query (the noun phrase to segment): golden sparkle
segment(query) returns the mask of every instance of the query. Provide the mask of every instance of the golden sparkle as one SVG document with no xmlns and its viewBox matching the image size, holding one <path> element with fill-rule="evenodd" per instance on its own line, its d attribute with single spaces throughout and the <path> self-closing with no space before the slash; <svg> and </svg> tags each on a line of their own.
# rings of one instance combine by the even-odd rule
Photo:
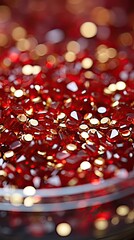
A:
<svg viewBox="0 0 134 240">
<path fill-rule="evenodd" d="M 36 84 L 35 87 L 35 89 L 39 92 L 41 88 L 41 86 Z"/>
<path fill-rule="evenodd" d="M 14 86 L 11 86 L 10 90 L 13 94 L 14 93 L 16 89 L 15 90 Z"/>
<path fill-rule="evenodd" d="M 67 144 L 66 147 L 68 151 L 74 151 L 78 148 L 77 147 L 75 144 L 69 143 L 71 144 Z"/>
<path fill-rule="evenodd" d="M 59 235 L 63 237 L 68 236 L 71 232 L 71 226 L 67 223 L 61 223 L 57 225 L 56 230 L 56 231 L 58 234 Z"/>
<path fill-rule="evenodd" d="M 116 84 L 116 89 L 120 91 L 124 90 L 126 87 L 126 83 L 122 81 L 118 81 Z"/>
<path fill-rule="evenodd" d="M 86 113 L 84 116 L 84 120 L 88 120 L 92 117 L 92 113 Z"/>
<path fill-rule="evenodd" d="M 30 119 L 29 121 L 30 125 L 36 127 L 34 126 L 38 126 L 38 121 L 35 119 Z"/>
<path fill-rule="evenodd" d="M 49 55 L 47 58 L 47 62 L 51 63 L 49 64 L 55 65 L 57 62 L 57 58 L 53 55 Z"/>
<path fill-rule="evenodd" d="M 105 153 L 105 151 L 103 150 L 98 150 L 98 154 L 101 155 Z"/>
<path fill-rule="evenodd" d="M 14 28 L 12 32 L 12 36 L 14 40 L 18 41 L 18 40 L 26 37 L 26 31 L 23 27 L 19 26 L 15 28 Z"/>
<path fill-rule="evenodd" d="M 26 118 L 25 114 L 19 114 L 17 117 L 17 119 L 21 122 L 26 122 L 27 120 L 27 116 Z"/>
<path fill-rule="evenodd" d="M 47 165 L 47 167 L 53 168 L 55 165 L 53 162 L 49 162 L 48 160 Z"/>
<path fill-rule="evenodd" d="M 0 177 L 6 177 L 7 175 L 7 174 L 4 170 L 0 170 Z"/>
<path fill-rule="evenodd" d="M 117 88 L 116 84 L 113 83 L 108 86 L 108 90 L 111 92 L 115 92 L 117 89 Z"/>
<path fill-rule="evenodd" d="M 87 124 L 82 124 L 79 126 L 79 130 L 82 131 L 87 131 L 89 128 Z"/>
<path fill-rule="evenodd" d="M 72 178 L 68 183 L 69 186 L 74 186 L 78 183 L 78 179 L 76 178 Z"/>
<path fill-rule="evenodd" d="M 87 161 L 83 161 L 80 165 L 80 167 L 82 170 L 86 170 L 91 168 L 91 164 Z"/>
<path fill-rule="evenodd" d="M 99 149 L 100 151 L 104 151 L 105 149 L 105 147 L 101 145 L 100 144 Z"/>
<path fill-rule="evenodd" d="M 74 52 L 70 52 L 70 51 L 66 53 L 65 56 L 65 60 L 68 62 L 74 62 L 76 58 L 76 56 Z"/>
<path fill-rule="evenodd" d="M 37 97 L 32 99 L 32 102 L 37 103 L 41 101 L 41 97 L 39 96 Z M 32 108 L 31 107 L 31 109 L 32 109 Z"/>
<path fill-rule="evenodd" d="M 117 53 L 117 50 L 113 48 L 108 48 L 108 54 L 109 58 L 113 58 L 116 57 Z"/>
<path fill-rule="evenodd" d="M 28 207 L 32 207 L 34 203 L 34 198 L 32 197 L 26 197 L 24 200 L 24 206 Z"/>
<path fill-rule="evenodd" d="M 7 159 L 10 158 L 14 156 L 14 152 L 12 150 L 8 150 L 10 151 L 5 152 L 3 157 L 5 158 L 3 159 Z"/>
<path fill-rule="evenodd" d="M 104 88 L 104 93 L 110 95 L 112 93 L 108 88 Z"/>
<path fill-rule="evenodd" d="M 32 115 L 33 113 L 33 108 L 31 107 L 30 109 L 26 110 L 26 114 L 28 115 Z"/>
<path fill-rule="evenodd" d="M 41 70 L 41 67 L 38 65 L 36 65 L 32 67 L 32 74 L 35 75 L 39 74 Z"/>
<path fill-rule="evenodd" d="M 81 63 L 83 68 L 86 69 L 87 69 L 91 68 L 93 64 L 93 60 L 90 58 L 84 58 Z"/>
<path fill-rule="evenodd" d="M 46 152 L 41 151 L 37 151 L 38 154 L 42 156 L 46 156 Z"/>
<path fill-rule="evenodd" d="M 86 140 L 86 143 L 89 145 L 94 145 L 95 143 L 89 140 Z M 92 130 L 92 129 L 91 128 L 91 130 Z"/>
<path fill-rule="evenodd" d="M 18 50 L 24 52 L 22 51 L 26 51 L 30 49 L 30 41 L 28 39 L 22 38 L 21 39 L 20 38 L 16 44 L 16 48 L 17 46 Z"/>
<path fill-rule="evenodd" d="M 29 134 L 24 134 L 26 135 L 23 135 L 24 140 L 27 141 L 32 141 L 33 139 L 33 135 Z"/>
<path fill-rule="evenodd" d="M 25 75 L 29 75 L 33 74 L 33 66 L 32 66 L 29 64 L 25 65 L 22 67 L 22 73 Z"/>
<path fill-rule="evenodd" d="M 22 195 L 18 193 L 15 193 L 10 196 L 10 200 L 11 204 L 15 206 L 19 206 L 22 205 L 23 199 Z"/>
<path fill-rule="evenodd" d="M 88 139 L 89 137 L 88 133 L 84 131 L 80 133 L 80 137 L 83 139 Z"/>
<path fill-rule="evenodd" d="M 103 177 L 103 173 L 100 171 L 96 169 L 94 172 L 96 176 L 99 176 L 97 177 L 101 178 Z"/>
<path fill-rule="evenodd" d="M 52 100 L 49 96 L 46 101 L 46 105 L 49 106 L 51 105 L 52 101 Z"/>
<path fill-rule="evenodd" d="M 53 161 L 53 156 L 49 155 L 48 157 L 47 155 L 47 160 L 51 161 L 52 159 Z"/>
<path fill-rule="evenodd" d="M 105 162 L 103 158 L 99 157 L 101 158 L 98 158 L 94 160 L 94 164 L 98 166 L 102 166 Z"/>
<path fill-rule="evenodd" d="M 66 114 L 62 112 L 57 116 L 57 120 L 59 121 L 63 121 L 66 117 Z"/>
<path fill-rule="evenodd" d="M 89 88 L 90 86 L 90 82 L 89 81 L 85 81 L 84 85 L 85 85 L 86 88 Z"/>
<path fill-rule="evenodd" d="M 119 217 L 118 216 L 114 216 L 111 221 L 111 222 L 113 225 L 117 225 L 119 222 Z"/>
<path fill-rule="evenodd" d="M 116 213 L 120 216 L 126 216 L 129 212 L 129 207 L 125 205 L 123 205 L 119 206 L 116 210 Z"/>
<path fill-rule="evenodd" d="M 101 63 L 102 63 L 102 64 L 107 62 L 110 58 L 114 58 L 115 57 L 117 53 L 115 49 L 113 48 L 108 48 L 106 45 L 102 44 L 97 47 L 96 56 L 97 60 Z M 103 65 L 104 67 L 107 65 Z"/>
<path fill-rule="evenodd" d="M 134 223 L 134 211 L 133 210 L 129 212 L 127 216 L 126 221 L 128 223 Z"/>
<path fill-rule="evenodd" d="M 91 125 L 99 125 L 99 120 L 96 118 L 92 118 L 89 120 Z"/>
<path fill-rule="evenodd" d="M 124 131 L 120 134 L 124 137 L 129 137 L 131 133 L 130 130 L 126 130 Z"/>
<path fill-rule="evenodd" d="M 35 195 L 36 191 L 36 189 L 32 186 L 28 186 L 24 188 L 23 191 L 24 195 L 28 196 L 32 196 Z"/>
<path fill-rule="evenodd" d="M 101 63 L 106 63 L 109 59 L 108 52 L 106 50 L 102 52 L 97 55 L 97 60 Z"/>
<path fill-rule="evenodd" d="M 55 168 L 60 170 L 61 169 L 63 168 L 61 167 L 65 166 L 61 163 L 57 163 L 55 166 Z"/>
<path fill-rule="evenodd" d="M 97 26 L 92 22 L 86 22 L 82 24 L 80 28 L 80 32 L 82 36 L 86 38 L 90 38 L 94 37 L 97 33 Z"/>
<path fill-rule="evenodd" d="M 1 133 L 4 129 L 4 127 L 1 123 L 0 125 L 0 131 Z"/>
<path fill-rule="evenodd" d="M 70 41 L 67 45 L 67 51 L 70 52 L 74 52 L 76 54 L 80 52 L 80 44 L 78 42 L 74 41 Z"/>
<path fill-rule="evenodd" d="M 90 79 L 92 79 L 94 77 L 94 73 L 91 71 L 86 71 L 84 74 L 85 78 Z"/>
<path fill-rule="evenodd" d="M 36 54 L 41 57 L 42 56 L 46 55 L 48 50 L 46 45 L 44 44 L 38 44 L 35 49 Z"/>
<path fill-rule="evenodd" d="M 114 125 L 118 122 L 116 120 L 112 120 L 110 123 L 110 125 Z"/>
<path fill-rule="evenodd" d="M 119 101 L 116 101 L 112 103 L 111 106 L 114 107 L 118 106 L 119 105 Z"/>
<path fill-rule="evenodd" d="M 53 135 L 57 135 L 57 131 L 54 129 L 50 129 L 50 131 Z"/>
<path fill-rule="evenodd" d="M 66 124 L 65 123 L 61 123 L 60 122 L 59 127 L 64 128 L 66 128 Z"/>
<path fill-rule="evenodd" d="M 19 98 L 23 96 L 24 94 L 23 90 L 19 89 L 17 90 L 15 90 L 14 95 L 16 98 Z"/>
<path fill-rule="evenodd" d="M 93 128 L 88 131 L 93 134 L 94 134 L 98 131 L 94 128 Z"/>
<path fill-rule="evenodd" d="M 94 224 L 96 228 L 96 229 L 100 230 L 104 230 L 108 228 L 108 221 L 106 219 L 100 218 L 98 219 L 96 219 Z"/>
</svg>

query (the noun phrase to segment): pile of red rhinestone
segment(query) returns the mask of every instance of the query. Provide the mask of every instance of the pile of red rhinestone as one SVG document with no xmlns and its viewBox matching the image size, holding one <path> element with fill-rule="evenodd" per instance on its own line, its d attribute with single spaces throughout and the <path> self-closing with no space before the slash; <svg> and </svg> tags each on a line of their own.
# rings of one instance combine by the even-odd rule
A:
<svg viewBox="0 0 134 240">
<path fill-rule="evenodd" d="M 112 177 L 127 178 L 129 172 L 133 170 L 134 140 L 134 77 L 133 62 L 129 56 L 129 51 L 128 46 L 122 50 L 118 47 L 113 46 L 110 42 L 106 43 L 94 40 L 92 49 L 88 38 L 96 38 L 97 28 L 93 22 L 86 22 L 80 27 L 81 38 L 61 43 L 61 49 L 67 49 L 64 53 L 57 53 L 55 45 L 49 49 L 49 44 L 39 44 L 36 48 L 36 54 L 27 49 L 28 41 L 19 39 L 17 47 L 11 46 L 2 52 L 0 59 L 0 187 L 6 186 L 19 188 L 23 188 L 27 186 L 32 186 L 36 188 L 47 188 L 54 187 L 71 186 L 88 183 L 96 184 Z M 57 29 L 46 34 L 46 39 L 55 36 L 56 40 L 62 38 L 62 31 Z M 14 30 L 13 37 L 17 39 L 17 31 Z M 24 30 L 20 26 L 19 32 L 24 34 Z"/>
</svg>

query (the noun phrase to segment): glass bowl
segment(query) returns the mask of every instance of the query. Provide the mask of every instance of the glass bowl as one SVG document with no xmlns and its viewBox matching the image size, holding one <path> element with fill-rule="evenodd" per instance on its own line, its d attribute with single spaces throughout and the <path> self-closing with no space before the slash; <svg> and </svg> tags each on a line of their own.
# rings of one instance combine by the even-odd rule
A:
<svg viewBox="0 0 134 240">
<path fill-rule="evenodd" d="M 114 178 L 105 181 L 99 184 L 88 184 L 71 187 L 67 187 L 50 189 L 43 189 L 35 191 L 31 188 L 23 190 L 4 188 L 6 189 L 0 189 L 0 233 L 1 239 L 12 239 L 21 240 L 27 237 L 30 239 L 42 239 L 46 240 L 51 239 L 61 239 L 64 237 L 69 240 L 104 239 L 133 239 L 134 230 L 133 226 L 134 220 L 134 172 L 131 172 L 127 178 Z"/>
<path fill-rule="evenodd" d="M 99 239 L 120 240 L 118 239 L 132 240 L 134 235 L 134 172 L 130 172 L 124 179 L 124 174 L 117 177 L 106 180 L 98 184 L 86 184 L 77 186 L 36 190 L 32 188 L 22 189 L 13 189 L 6 187 L 0 189 L 0 240 L 24 240 L 25 237 L 32 240 L 36 239 L 47 240 L 56 240 L 64 238 L 68 240 L 90 240 Z M 96 15 L 89 18 L 89 13 L 95 7 L 106 7 L 112 10 L 112 20 L 116 30 L 111 35 L 111 40 L 115 44 L 118 33 L 126 31 L 131 27 L 123 24 L 126 19 L 126 14 L 123 10 L 125 8 L 129 15 L 128 19 L 133 21 L 133 1 L 122 0 L 114 1 L 97 0 L 93 1 L 87 0 L 70 0 L 66 1 L 58 0 L 47 0 L 45 1 L 27 0 L 27 7 L 24 0 L 12 1 L 2 0 L 2 4 L 7 4 L 12 11 L 12 19 L 7 13 L 7 19 L 2 23 L 2 27 L 10 40 L 8 45 L 14 46 L 14 42 L 11 39 L 11 30 L 16 23 L 27 27 L 27 31 L 31 34 L 29 37 L 36 46 L 36 41 L 40 42 L 44 41 L 44 34 L 54 28 L 59 28 L 65 30 L 65 42 L 74 39 L 79 39 L 79 27 L 83 21 L 92 20 L 97 17 Z M 106 31 L 106 35 L 98 34 L 99 42 L 107 43 L 107 37 L 114 26 L 107 27 L 107 12 L 105 8 L 106 18 L 102 17 L 99 29 L 102 33 Z M 62 45 L 56 43 L 55 51 L 64 51 Z M 124 44 L 121 48 L 122 52 L 125 48 Z M 53 42 L 49 47 L 53 49 Z M 91 39 L 91 44 L 94 49 L 94 45 Z M 33 39 L 34 35 L 38 39 Z M 134 56 L 130 54 L 132 60 Z M 129 44 L 126 48 L 129 50 Z M 8 48 L 7 44 L 4 49 Z M 7 7 L 5 11 L 7 12 Z M 103 12 L 102 10 L 101 17 Z"/>
</svg>

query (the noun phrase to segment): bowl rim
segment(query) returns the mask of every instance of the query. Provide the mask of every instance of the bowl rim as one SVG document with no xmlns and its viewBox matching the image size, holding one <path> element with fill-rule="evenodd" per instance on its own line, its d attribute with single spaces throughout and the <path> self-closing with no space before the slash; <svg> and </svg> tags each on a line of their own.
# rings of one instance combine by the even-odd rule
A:
<svg viewBox="0 0 134 240">
<path fill-rule="evenodd" d="M 37 196 L 41 197 L 46 202 L 33 203 L 32 206 L 25 206 L 23 203 L 19 205 L 15 205 L 10 202 L 10 196 L 13 194 L 20 194 L 24 198 L 30 196 L 23 193 L 23 189 L 0 188 L 0 197 L 8 197 L 8 201 L 4 201 L 0 201 L 0 211 L 11 212 L 9 211 L 24 213 L 43 213 L 41 214 L 50 213 L 62 212 L 64 211 L 87 208 L 99 205 L 107 204 L 107 203 L 121 199 L 125 197 L 128 197 L 134 194 L 134 184 L 128 184 L 128 186 L 124 186 L 124 183 L 127 181 L 134 181 L 134 171 L 130 171 L 128 178 L 112 178 L 105 181 L 101 183 L 95 185 L 91 184 L 87 184 L 70 187 L 55 188 L 47 189 L 38 189 L 32 197 Z M 106 188 L 112 189 L 112 186 L 114 191 L 112 193 L 110 192 L 104 195 L 100 193 L 102 189 L 102 191 Z M 94 193 L 90 196 L 84 199 L 84 194 L 92 192 Z M 99 191 L 99 195 L 95 196 L 97 189 Z M 121 186 L 125 187 L 122 190 Z M 52 198 L 52 202 L 50 201 Z"/>
<path fill-rule="evenodd" d="M 123 178 L 115 177 L 105 180 L 102 181 L 96 184 L 90 183 L 89 183 L 73 186 L 49 188 L 35 189 L 35 195 L 46 198 L 57 197 L 61 197 L 66 195 L 70 196 L 71 195 L 79 194 L 83 194 L 87 192 L 94 192 L 98 190 L 102 190 L 105 188 L 109 188 L 113 186 L 133 179 L 134 181 L 134 172 L 133 170 L 129 173 L 128 177 Z M 23 196 L 28 196 L 28 194 L 25 194 L 23 190 L 25 189 L 13 188 L 11 188 L 7 186 L 3 188 L 0 188 L 0 197 L 13 194 L 16 193 L 20 194 Z"/>
</svg>

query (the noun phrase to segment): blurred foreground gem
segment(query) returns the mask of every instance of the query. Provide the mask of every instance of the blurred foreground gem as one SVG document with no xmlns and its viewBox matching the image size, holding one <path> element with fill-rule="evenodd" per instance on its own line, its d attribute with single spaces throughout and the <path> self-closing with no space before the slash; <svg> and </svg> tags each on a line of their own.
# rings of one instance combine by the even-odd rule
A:
<svg viewBox="0 0 134 240">
<path fill-rule="evenodd" d="M 95 221 L 95 226 L 97 230 L 102 230 L 102 231 L 108 228 L 108 221 L 106 219 L 100 218 Z"/>
<path fill-rule="evenodd" d="M 126 216 L 129 212 L 129 207 L 125 205 L 123 205 L 119 206 L 116 210 L 117 214 L 121 216 Z"/>
<path fill-rule="evenodd" d="M 70 235 L 71 231 L 71 226 L 67 223 L 61 223 L 57 225 L 56 230 L 58 234 L 59 235 L 63 237 Z"/>
</svg>

